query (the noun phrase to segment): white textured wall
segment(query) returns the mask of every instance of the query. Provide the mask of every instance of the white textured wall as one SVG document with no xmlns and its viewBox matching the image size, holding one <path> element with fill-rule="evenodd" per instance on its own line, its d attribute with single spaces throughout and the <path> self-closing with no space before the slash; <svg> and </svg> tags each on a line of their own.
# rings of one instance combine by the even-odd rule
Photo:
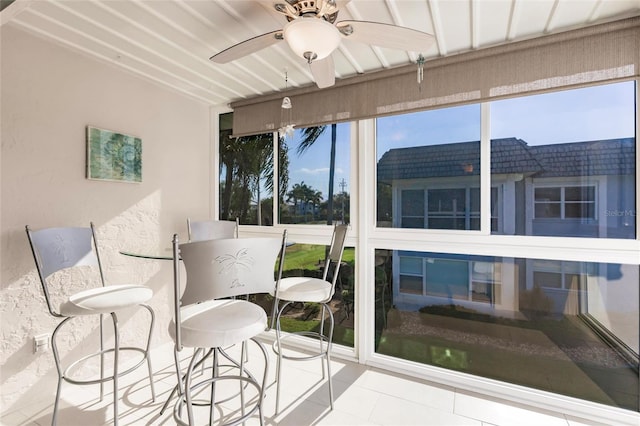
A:
<svg viewBox="0 0 640 426">
<path fill-rule="evenodd" d="M 170 262 L 137 260 L 119 254 L 118 250 L 144 241 L 169 245 L 172 232 L 186 233 L 185 217 L 208 217 L 210 201 L 210 107 L 122 71 L 111 65 L 88 59 L 75 52 L 6 25 L 1 28 L 1 114 L 2 123 L 1 180 L 0 386 L 2 411 L 6 413 L 41 399 L 53 400 L 56 377 L 51 353 L 32 354 L 32 336 L 51 331 L 57 322 L 47 313 L 24 230 L 26 223 L 34 229 L 53 226 L 87 226 L 92 220 L 98 228 L 108 284 L 125 280 L 153 287 L 155 295 L 151 303 L 157 314 L 153 346 L 169 341 L 166 329 L 170 318 L 171 278 Z M 85 180 L 85 128 L 88 124 L 141 137 L 143 146 L 143 184 L 133 184 Z M 95 341 L 97 323 L 79 320 L 61 339 L 64 352 L 78 354 Z M 133 311 L 120 315 L 120 323 L 125 335 L 124 342 L 143 342 L 146 317 Z"/>
</svg>

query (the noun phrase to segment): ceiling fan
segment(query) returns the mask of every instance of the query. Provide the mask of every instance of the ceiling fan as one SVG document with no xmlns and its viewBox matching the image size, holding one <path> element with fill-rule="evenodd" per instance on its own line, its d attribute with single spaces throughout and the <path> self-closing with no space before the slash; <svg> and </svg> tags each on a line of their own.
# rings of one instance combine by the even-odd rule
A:
<svg viewBox="0 0 640 426">
<path fill-rule="evenodd" d="M 281 29 L 254 37 L 234 45 L 212 56 L 210 60 L 217 63 L 227 63 L 268 47 L 284 40 L 296 55 L 305 59 L 309 65 L 314 79 L 319 89 L 335 85 L 335 68 L 331 54 L 339 45 L 343 39 L 388 48 L 418 52 L 424 52 L 430 48 L 434 41 L 433 35 L 409 28 L 388 24 L 367 21 L 347 20 L 336 22 L 339 11 L 349 0 L 286 0 L 275 4 L 273 9 L 286 16 L 288 23 Z"/>
</svg>

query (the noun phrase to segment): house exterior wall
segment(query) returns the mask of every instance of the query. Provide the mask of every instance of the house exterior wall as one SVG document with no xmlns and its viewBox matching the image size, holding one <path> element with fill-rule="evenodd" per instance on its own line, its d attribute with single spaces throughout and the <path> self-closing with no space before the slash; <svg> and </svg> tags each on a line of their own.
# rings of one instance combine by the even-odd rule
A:
<svg viewBox="0 0 640 426">
<path fill-rule="evenodd" d="M 117 252 L 123 248 L 132 248 L 143 242 L 152 245 L 169 245 L 172 233 L 178 232 L 186 239 L 186 216 L 208 218 L 211 199 L 210 176 L 210 145 L 210 107 L 132 75 L 4 24 L 1 30 L 1 103 L 2 111 L 1 226 L 0 349 L 2 410 L 19 410 L 21 406 L 41 400 L 51 403 L 55 392 L 56 374 L 51 351 L 33 354 L 33 336 L 51 332 L 57 321 L 47 313 L 25 232 L 25 224 L 35 229 L 56 226 L 88 226 L 91 220 L 96 225 L 107 285 L 123 282 L 147 285 L 155 291 L 150 303 L 156 312 L 156 326 L 152 347 L 170 341 L 166 330 L 171 314 L 169 303 L 172 299 L 170 262 L 148 261 L 125 257 Z M 140 137 L 142 141 L 142 183 L 136 184 L 89 180 L 85 179 L 86 129 L 87 124 Z M 75 321 L 60 338 L 63 361 L 83 351 L 97 341 L 97 322 L 85 320 Z M 119 315 L 124 344 L 144 342 L 147 316 L 134 310 Z"/>
</svg>

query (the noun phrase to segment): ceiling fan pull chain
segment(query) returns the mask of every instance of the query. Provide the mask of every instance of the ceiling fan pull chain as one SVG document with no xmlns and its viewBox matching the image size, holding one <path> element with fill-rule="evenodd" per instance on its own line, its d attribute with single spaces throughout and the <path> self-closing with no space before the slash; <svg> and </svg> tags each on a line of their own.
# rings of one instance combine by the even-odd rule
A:
<svg viewBox="0 0 640 426">
<path fill-rule="evenodd" d="M 285 96 L 282 101 L 281 108 L 281 126 L 278 130 L 279 138 L 287 138 L 285 137 L 293 138 L 294 134 L 294 125 L 292 121 L 292 103 L 289 97 Z M 285 67 L 285 95 L 288 89 L 288 73 Z"/>
<path fill-rule="evenodd" d="M 417 82 L 420 86 L 424 78 L 424 69 L 425 57 L 420 53 L 417 59 L 417 67 L 418 65 L 417 72 Z"/>
</svg>

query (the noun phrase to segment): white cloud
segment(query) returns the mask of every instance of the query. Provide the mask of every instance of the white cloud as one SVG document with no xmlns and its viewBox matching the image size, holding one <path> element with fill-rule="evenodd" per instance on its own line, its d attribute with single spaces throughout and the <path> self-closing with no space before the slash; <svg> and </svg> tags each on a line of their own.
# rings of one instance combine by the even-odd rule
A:
<svg viewBox="0 0 640 426">
<path fill-rule="evenodd" d="M 395 142 L 399 142 L 404 141 L 407 137 L 407 133 L 404 131 L 400 130 L 396 132 L 395 132 L 390 135 L 390 139 Z"/>
<path fill-rule="evenodd" d="M 315 175 L 328 174 L 329 172 L 329 168 L 327 167 L 325 168 L 315 168 L 317 169 L 302 168 L 297 171 L 299 173 L 307 175 Z M 343 173 L 343 169 L 339 168 L 336 168 L 335 171 L 336 174 L 341 174 Z"/>
<path fill-rule="evenodd" d="M 307 174 L 308 175 L 313 175 L 324 174 L 329 172 L 329 168 L 319 168 L 313 169 L 305 168 L 301 168 L 300 170 L 299 168 L 299 173 Z"/>
</svg>

